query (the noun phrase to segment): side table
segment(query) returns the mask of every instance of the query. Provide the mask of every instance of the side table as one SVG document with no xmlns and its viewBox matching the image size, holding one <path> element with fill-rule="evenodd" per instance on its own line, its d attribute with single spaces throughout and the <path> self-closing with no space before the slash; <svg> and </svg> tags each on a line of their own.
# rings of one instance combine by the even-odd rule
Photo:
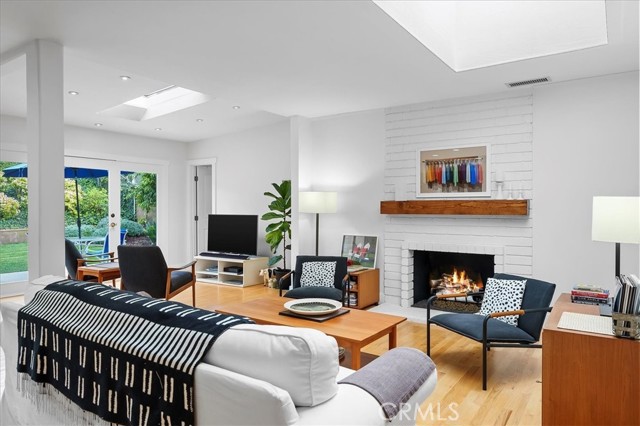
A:
<svg viewBox="0 0 640 426">
<path fill-rule="evenodd" d="M 101 283 L 106 280 L 111 280 L 115 288 L 115 280 L 121 276 L 118 262 L 106 262 L 78 267 L 76 279 L 82 281 L 85 276 L 96 277 L 98 282 Z"/>
</svg>

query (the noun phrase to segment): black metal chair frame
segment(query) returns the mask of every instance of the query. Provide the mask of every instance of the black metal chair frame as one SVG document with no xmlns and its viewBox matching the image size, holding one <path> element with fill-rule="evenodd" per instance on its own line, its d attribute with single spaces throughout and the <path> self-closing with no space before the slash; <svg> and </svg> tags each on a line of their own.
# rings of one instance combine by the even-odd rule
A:
<svg viewBox="0 0 640 426">
<path fill-rule="evenodd" d="M 542 348 L 542 344 L 521 342 L 517 343 L 493 342 L 488 339 L 487 332 L 487 326 L 489 319 L 504 316 L 514 315 L 519 316 L 527 314 L 545 312 L 551 312 L 552 306 L 545 308 L 538 308 L 494 313 L 484 316 L 482 327 L 482 340 L 474 339 L 468 336 L 464 336 L 482 343 L 482 370 L 483 376 L 482 380 L 483 390 L 487 390 L 487 353 L 491 347 L 528 348 Z M 455 293 L 457 294 L 439 295 L 435 295 L 429 298 L 427 302 L 427 355 L 430 355 L 431 333 L 430 329 L 431 323 L 431 306 L 435 300 L 440 299 L 458 297 L 473 296 L 475 293 Z M 456 331 L 445 328 L 448 330 L 461 334 Z"/>
</svg>

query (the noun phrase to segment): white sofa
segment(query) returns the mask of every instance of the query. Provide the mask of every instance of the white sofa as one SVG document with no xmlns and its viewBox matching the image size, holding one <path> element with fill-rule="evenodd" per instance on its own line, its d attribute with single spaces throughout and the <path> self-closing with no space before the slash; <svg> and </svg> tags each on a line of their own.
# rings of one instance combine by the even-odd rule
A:
<svg viewBox="0 0 640 426">
<path fill-rule="evenodd" d="M 354 371 L 339 366 L 337 359 L 337 345 L 334 339 L 316 330 L 278 326 L 242 325 L 231 328 L 220 337 L 195 372 L 195 420 L 198 425 L 366 425 L 415 424 L 415 413 L 420 412 L 417 408 L 434 389 L 437 379 L 436 370 L 413 394 L 405 407 L 411 408 L 402 411 L 390 423 L 385 419 L 379 404 L 369 393 L 353 385 L 336 383 Z M 21 305 L 5 301 L 0 306 L 2 317 L 0 341 L 5 354 L 6 367 L 5 388 L 0 407 L 0 425 L 23 424 L 42 425 L 65 424 L 64 416 L 52 416 L 49 411 L 41 410 L 17 390 L 16 356 L 17 352 L 17 313 Z M 25 296 L 27 303 L 46 280 L 39 285 L 31 284 Z"/>
</svg>

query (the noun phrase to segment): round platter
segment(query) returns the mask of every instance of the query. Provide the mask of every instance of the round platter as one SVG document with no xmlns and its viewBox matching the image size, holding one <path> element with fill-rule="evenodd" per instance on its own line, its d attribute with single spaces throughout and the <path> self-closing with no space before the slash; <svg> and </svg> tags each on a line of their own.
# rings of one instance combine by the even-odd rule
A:
<svg viewBox="0 0 640 426">
<path fill-rule="evenodd" d="M 330 314 L 340 309 L 343 305 L 338 301 L 321 298 L 310 298 L 306 299 L 300 299 L 286 302 L 284 306 L 286 309 L 297 314 L 310 316 Z"/>
</svg>

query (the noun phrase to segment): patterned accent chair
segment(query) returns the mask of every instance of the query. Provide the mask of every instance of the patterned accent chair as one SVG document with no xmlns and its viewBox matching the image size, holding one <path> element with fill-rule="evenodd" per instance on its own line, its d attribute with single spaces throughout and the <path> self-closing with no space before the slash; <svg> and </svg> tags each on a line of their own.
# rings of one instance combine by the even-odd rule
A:
<svg viewBox="0 0 640 426">
<path fill-rule="evenodd" d="M 539 341 L 546 314 L 552 310 L 550 305 L 554 294 L 556 285 L 551 283 L 535 279 L 500 273 L 493 278 L 503 280 L 526 280 L 521 308 L 517 310 L 505 312 L 496 312 L 486 315 L 481 315 L 469 313 L 454 313 L 440 314 L 431 318 L 431 306 L 434 300 L 449 297 L 463 296 L 465 294 L 439 295 L 431 297 L 427 304 L 427 355 L 430 355 L 431 345 L 431 323 L 481 343 L 483 352 L 482 362 L 483 378 L 483 390 L 486 390 L 487 380 L 487 352 L 493 347 L 542 348 L 542 344 L 535 344 Z M 517 315 L 517 327 L 497 319 L 497 317 Z"/>
<path fill-rule="evenodd" d="M 281 277 L 278 284 L 280 297 L 282 294 L 284 283 L 291 275 L 292 289 L 286 292 L 285 297 L 298 299 L 305 298 L 325 298 L 343 302 L 346 288 L 349 279 L 347 271 L 347 258 L 335 256 L 298 256 L 296 259 L 296 269 Z"/>
</svg>

